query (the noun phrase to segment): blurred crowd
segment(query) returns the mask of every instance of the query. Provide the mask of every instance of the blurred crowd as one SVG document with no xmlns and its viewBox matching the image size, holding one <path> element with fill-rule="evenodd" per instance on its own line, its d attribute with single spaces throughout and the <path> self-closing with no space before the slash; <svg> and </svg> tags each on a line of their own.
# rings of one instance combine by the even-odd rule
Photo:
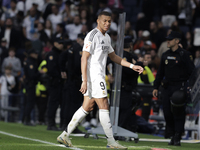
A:
<svg viewBox="0 0 200 150">
<path fill-rule="evenodd" d="M 119 23 L 119 14 L 126 11 L 125 33 L 132 41 L 132 47 L 130 52 L 137 55 L 139 61 L 143 62 L 143 66 L 148 66 L 148 68 L 138 80 L 139 83 L 152 84 L 157 71 L 162 53 L 167 50 L 167 42 L 165 38 L 171 31 L 179 31 L 182 35 L 182 39 L 181 43 L 184 49 L 191 52 L 195 65 L 199 65 L 200 53 L 200 0 L 111 0 L 0 0 L 0 69 L 1 105 L 7 105 L 16 106 L 15 100 L 4 96 L 5 95 L 12 95 L 21 94 L 24 98 L 18 102 L 22 106 L 26 107 L 20 114 L 19 121 L 29 121 L 25 124 L 31 125 L 29 122 L 34 115 L 28 117 L 23 113 L 32 107 L 27 107 L 25 103 L 31 97 L 27 97 L 27 86 L 33 78 L 28 81 L 26 78 L 27 69 L 32 69 L 36 67 L 40 77 L 47 78 L 44 74 L 48 74 L 47 67 L 41 68 L 46 63 L 42 61 L 47 59 L 47 55 L 49 60 L 55 60 L 55 56 L 49 54 L 55 46 L 59 49 L 55 42 L 60 44 L 59 37 L 65 40 L 63 51 L 68 50 L 73 43 L 77 43 L 83 47 L 83 40 L 86 34 L 92 29 L 96 27 L 96 23 L 97 15 L 102 11 L 107 11 L 112 13 L 112 21 L 110 30 L 108 32 L 111 38 L 111 42 L 114 49 L 116 49 L 118 36 L 117 32 Z M 45 90 L 36 90 L 35 97 L 45 99 L 41 105 L 40 101 L 36 103 L 39 110 L 43 110 L 41 116 L 36 119 L 39 123 L 45 123 L 44 116 L 47 109 L 48 97 L 48 92 L 42 95 Z M 29 56 L 37 60 L 27 67 L 27 63 L 30 63 Z M 150 71 L 154 77 L 149 78 L 144 76 Z M 49 127 L 50 130 L 56 130 L 54 122 Z M 41 87 L 39 78 L 37 82 L 37 87 Z M 4 118 L 6 112 L 2 112 L 0 117 Z M 68 124 L 63 119 L 63 124 Z M 62 74 L 62 79 L 66 75 Z M 109 77 L 108 81 L 113 80 Z M 44 106 L 40 108 L 43 104 Z"/>
</svg>

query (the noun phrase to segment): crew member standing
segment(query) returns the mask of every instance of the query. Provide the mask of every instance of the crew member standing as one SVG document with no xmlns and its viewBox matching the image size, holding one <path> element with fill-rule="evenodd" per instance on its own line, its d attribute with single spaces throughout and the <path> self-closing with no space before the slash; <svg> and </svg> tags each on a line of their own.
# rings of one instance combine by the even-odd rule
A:
<svg viewBox="0 0 200 150">
<path fill-rule="evenodd" d="M 137 85 L 137 79 L 139 75 L 139 73 L 126 67 L 122 67 L 122 72 L 121 87 L 120 102 L 119 119 L 119 123 L 118 121 L 119 126 L 120 126 L 126 129 L 131 130 L 133 122 L 131 122 L 133 119 L 132 113 L 133 103 L 132 96 L 133 98 L 132 91 L 135 89 Z M 138 62 L 137 61 L 138 57 L 137 56 L 130 53 L 130 51 L 132 48 L 132 39 L 129 37 L 125 37 L 124 42 L 124 46 L 123 59 L 131 63 L 142 66 L 142 63 Z"/>
<path fill-rule="evenodd" d="M 38 55 L 35 49 L 32 49 L 28 51 L 28 55 L 29 55 L 27 59 L 24 63 L 24 68 L 25 82 L 26 96 L 26 100 L 25 111 L 23 121 L 24 121 L 24 125 L 34 125 L 30 123 L 30 116 L 31 112 L 35 105 L 36 95 L 36 93 L 35 95 L 37 81 L 39 80 L 40 74 L 41 73 L 43 73 L 43 71 L 38 71 L 39 62 L 38 61 Z"/>
<path fill-rule="evenodd" d="M 166 132 L 165 137 L 167 138 L 171 137 L 171 141 L 167 144 L 171 145 L 180 146 L 180 141 L 182 133 L 184 132 L 185 116 L 186 91 L 185 89 L 187 80 L 188 80 L 193 71 L 195 67 L 191 58 L 192 58 L 188 51 L 184 50 L 179 45 L 181 38 L 180 32 L 173 31 L 166 37 L 167 39 L 167 47 L 171 49 L 162 54 L 160 66 L 155 79 L 154 84 L 153 96 L 156 97 L 158 96 L 158 89 L 161 84 L 163 86 L 163 90 L 161 92 L 162 94 L 163 110 L 166 123 Z M 180 110 L 178 111 L 175 110 Z"/>
<path fill-rule="evenodd" d="M 62 51 L 63 51 L 64 43 L 64 39 L 61 37 L 57 38 L 56 38 L 54 42 L 54 46 L 51 51 L 47 54 L 46 58 L 47 64 L 47 68 L 48 72 L 47 73 L 49 77 L 49 80 L 47 88 L 48 90 L 49 96 L 47 108 L 47 112 L 48 124 L 47 130 L 58 130 L 58 129 L 55 122 L 55 117 L 57 109 L 61 104 L 62 100 L 62 90 L 63 84 L 61 76 L 61 72 L 59 66 L 59 57 Z M 62 108 L 61 110 L 61 123 L 62 121 Z"/>
<path fill-rule="evenodd" d="M 81 93 L 79 91 L 82 81 L 81 76 L 81 60 L 83 44 L 84 39 L 86 35 L 87 34 L 79 34 L 77 40 L 77 42 L 72 42 L 71 40 L 67 41 L 67 50 L 61 53 L 60 58 L 60 65 L 62 78 L 66 78 L 66 81 L 64 85 L 63 100 L 64 110 L 63 131 L 69 123 L 73 115 L 77 109 L 81 106 L 83 98 Z M 78 128 L 74 130 L 73 133 L 81 133 L 78 129 Z"/>
</svg>

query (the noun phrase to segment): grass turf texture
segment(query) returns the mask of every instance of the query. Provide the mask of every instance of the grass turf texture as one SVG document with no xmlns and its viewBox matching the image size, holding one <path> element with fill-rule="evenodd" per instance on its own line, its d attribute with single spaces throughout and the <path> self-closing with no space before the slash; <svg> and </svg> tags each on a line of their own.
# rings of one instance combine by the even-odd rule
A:
<svg viewBox="0 0 200 150">
<path fill-rule="evenodd" d="M 58 150 L 69 149 L 65 147 L 60 147 L 56 140 L 57 136 L 62 132 L 60 131 L 50 131 L 46 130 L 47 126 L 40 126 L 38 125 L 34 127 L 25 126 L 22 124 L 10 123 L 0 122 L 0 150 Z M 128 149 L 133 150 L 131 149 L 138 150 L 151 150 L 152 148 L 156 148 L 174 150 L 199 150 L 200 145 L 199 144 L 195 144 L 181 143 L 182 145 L 181 147 L 169 146 L 168 146 L 166 142 L 146 142 L 140 141 L 137 143 L 133 142 L 135 141 L 130 142 L 126 142 L 120 141 L 118 142 L 123 145 L 128 147 Z M 88 138 L 78 137 L 71 136 L 73 145 L 79 148 L 79 149 L 90 150 L 106 150 L 106 143 L 107 145 L 106 139 L 101 139 L 100 137 L 97 141 L 91 137 Z M 1 133 L 4 132 L 31 139 L 35 139 L 40 140 L 48 142 L 47 143 L 25 139 L 14 137 L 4 134 Z M 162 139 L 164 139 L 159 137 L 143 134 L 139 134 L 139 138 Z"/>
</svg>

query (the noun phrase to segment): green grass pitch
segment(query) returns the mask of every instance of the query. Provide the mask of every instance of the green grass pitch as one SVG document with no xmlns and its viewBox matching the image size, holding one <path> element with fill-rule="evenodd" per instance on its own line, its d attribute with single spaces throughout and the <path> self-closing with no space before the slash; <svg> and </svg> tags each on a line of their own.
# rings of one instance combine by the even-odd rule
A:
<svg viewBox="0 0 200 150">
<path fill-rule="evenodd" d="M 73 149 L 71 148 L 67 148 L 60 144 L 56 141 L 57 136 L 62 132 L 60 131 L 48 131 L 46 130 L 46 126 L 42 126 L 38 125 L 34 127 L 24 126 L 23 124 L 11 123 L 7 123 L 0 121 L 0 150 L 56 150 Z M 137 143 L 133 142 L 135 141 L 127 142 L 119 141 L 119 143 L 123 145 L 128 147 L 128 149 L 133 150 L 151 150 L 154 148 L 159 148 L 160 150 L 164 149 L 171 150 L 199 150 L 200 148 L 200 144 L 194 144 L 182 143 L 182 147 L 168 146 L 166 142 L 148 142 L 140 141 Z M 106 147 L 106 139 L 102 138 L 97 139 L 93 139 L 93 137 L 88 138 L 71 136 L 73 145 L 76 147 L 75 150 L 108 150 Z M 138 134 L 138 135 L 140 139 L 144 138 L 155 139 L 163 139 L 163 138 L 155 136 L 143 134 Z M 101 134 L 99 137 L 102 136 Z"/>
</svg>

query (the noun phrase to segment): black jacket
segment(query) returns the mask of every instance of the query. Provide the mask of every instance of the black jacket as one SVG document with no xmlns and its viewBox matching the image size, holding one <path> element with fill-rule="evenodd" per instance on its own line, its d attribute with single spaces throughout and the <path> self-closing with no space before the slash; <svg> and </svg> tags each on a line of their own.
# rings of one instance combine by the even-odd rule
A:
<svg viewBox="0 0 200 150">
<path fill-rule="evenodd" d="M 164 79 L 168 82 L 183 82 L 187 81 L 195 68 L 192 58 L 191 54 L 187 51 L 179 47 L 175 52 L 174 50 L 174 52 L 170 49 L 162 54 L 161 60 L 159 68 L 157 72 L 156 78 L 154 82 L 154 88 L 157 89 L 158 89 L 160 85 L 162 80 Z"/>
</svg>

